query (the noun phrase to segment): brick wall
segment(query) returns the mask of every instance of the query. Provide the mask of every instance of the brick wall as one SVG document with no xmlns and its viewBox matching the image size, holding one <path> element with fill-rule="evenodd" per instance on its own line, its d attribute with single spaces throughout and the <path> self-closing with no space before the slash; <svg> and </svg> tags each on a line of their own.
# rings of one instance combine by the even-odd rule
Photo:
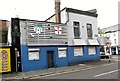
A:
<svg viewBox="0 0 120 81">
<path fill-rule="evenodd" d="M 9 21 L 5 20 L 0 20 L 0 43 L 3 43 L 1 44 L 6 43 L 7 43 L 7 30 L 8 26 L 7 28 L 7 22 Z"/>
<path fill-rule="evenodd" d="M 0 20 L 0 27 L 7 27 L 7 20 Z"/>
</svg>

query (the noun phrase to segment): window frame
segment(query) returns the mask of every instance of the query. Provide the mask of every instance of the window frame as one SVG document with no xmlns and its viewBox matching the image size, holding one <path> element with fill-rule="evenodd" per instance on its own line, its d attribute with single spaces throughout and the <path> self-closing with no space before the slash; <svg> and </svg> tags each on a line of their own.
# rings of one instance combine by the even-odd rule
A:
<svg viewBox="0 0 120 81">
<path fill-rule="evenodd" d="M 73 25 L 74 37 L 75 39 L 79 39 L 80 37 L 80 22 L 76 21 L 73 21 Z M 78 32 L 76 35 L 76 31 L 77 30 L 78 30 L 77 33 Z M 77 29 L 75 31 L 75 27 Z"/>
<path fill-rule="evenodd" d="M 65 47 L 59 47 L 58 50 L 58 58 L 66 58 L 67 56 L 67 50 L 66 52 L 67 48 Z M 64 52 L 64 56 L 63 54 Z M 61 54 L 61 52 L 62 52 L 62 53 Z"/>
<path fill-rule="evenodd" d="M 81 56 L 79 57 L 84 56 L 84 47 L 82 46 L 78 46 L 80 47 L 74 47 L 74 57 L 78 57 Z M 80 53 L 78 54 L 76 54 L 76 50 L 77 48 L 77 52 L 80 51 Z M 81 50 L 82 50 L 83 51 L 81 51 Z M 81 53 L 82 53 L 82 54 L 81 55 Z M 79 49 L 79 50 L 78 50 L 78 49 Z"/>
<path fill-rule="evenodd" d="M 87 31 L 87 35 L 88 39 L 92 39 L 93 37 L 93 33 L 92 24 L 88 23 L 86 25 Z M 88 24 L 89 26 L 92 28 L 88 28 Z M 92 34 L 91 35 L 91 36 L 88 35 Z M 88 31 L 89 31 L 89 32 L 88 33 Z M 92 33 L 89 33 L 90 32 Z"/>
<path fill-rule="evenodd" d="M 117 44 L 117 40 L 115 38 L 114 40 L 114 44 Z"/>
<path fill-rule="evenodd" d="M 97 51 L 96 50 L 96 46 L 88 46 L 88 54 L 91 55 L 96 55 Z M 90 49 L 91 47 L 92 49 L 92 50 Z M 93 49 L 94 47 L 94 52 Z"/>
<path fill-rule="evenodd" d="M 39 60 L 40 59 L 40 49 L 39 48 L 28 48 L 28 59 L 29 61 Z M 37 55 L 38 57 L 35 57 L 33 58 L 33 54 L 35 56 L 35 53 L 37 53 L 36 55 Z M 31 55 L 32 55 L 32 56 Z M 31 57 L 30 56 L 31 56 Z"/>
</svg>

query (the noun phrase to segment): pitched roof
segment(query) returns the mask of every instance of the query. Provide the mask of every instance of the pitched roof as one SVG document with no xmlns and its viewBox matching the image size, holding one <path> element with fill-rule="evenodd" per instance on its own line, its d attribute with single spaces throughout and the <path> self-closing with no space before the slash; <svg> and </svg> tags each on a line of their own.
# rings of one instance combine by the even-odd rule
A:
<svg viewBox="0 0 120 81">
<path fill-rule="evenodd" d="M 92 10 L 86 11 L 84 11 L 76 9 L 70 8 L 66 8 L 66 12 L 70 12 L 74 13 L 81 14 L 89 16 L 96 17 L 99 15 L 95 13 L 98 11 L 95 12 L 90 11 Z"/>
<path fill-rule="evenodd" d="M 89 16 L 96 17 L 99 15 L 95 13 L 97 13 L 97 10 L 95 9 L 90 10 L 86 11 L 78 10 L 79 9 L 68 8 L 66 7 L 64 8 L 59 12 L 65 11 L 63 10 L 66 10 L 66 12 L 70 12 L 74 13 L 81 14 Z M 45 21 L 49 20 L 51 18 L 57 14 L 53 14 L 53 15 L 46 19 Z"/>
</svg>

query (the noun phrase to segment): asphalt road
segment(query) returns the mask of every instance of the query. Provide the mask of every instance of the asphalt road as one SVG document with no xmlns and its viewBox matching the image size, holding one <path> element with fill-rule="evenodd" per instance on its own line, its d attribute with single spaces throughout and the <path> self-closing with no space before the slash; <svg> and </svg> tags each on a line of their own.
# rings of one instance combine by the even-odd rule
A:
<svg viewBox="0 0 120 81">
<path fill-rule="evenodd" d="M 71 72 L 62 74 L 58 74 L 46 76 L 41 78 L 42 79 L 118 79 L 118 70 L 120 73 L 120 69 L 118 69 L 118 64 L 116 63 L 113 64 L 105 66 L 102 66 L 94 68 L 84 70 L 75 72 Z"/>
<path fill-rule="evenodd" d="M 65 73 L 58 73 L 42 77 L 35 77 L 38 79 L 118 79 L 118 73 L 120 73 L 120 68 L 118 68 L 118 65 L 120 65 L 120 62 L 116 61 L 115 63 L 109 63 L 106 65 L 102 65 L 100 66 L 96 65 L 93 67 L 94 66 L 91 67 L 82 69 L 78 71 L 74 71 Z M 114 59 L 116 59 L 115 57 Z"/>
</svg>

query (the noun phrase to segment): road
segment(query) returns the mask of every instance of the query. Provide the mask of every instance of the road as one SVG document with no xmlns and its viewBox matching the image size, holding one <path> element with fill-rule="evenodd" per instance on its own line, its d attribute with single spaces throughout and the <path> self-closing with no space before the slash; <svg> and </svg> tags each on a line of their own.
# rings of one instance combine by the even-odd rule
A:
<svg viewBox="0 0 120 81">
<path fill-rule="evenodd" d="M 98 67 L 84 70 L 82 72 L 81 70 L 76 72 L 65 73 L 63 74 L 59 74 L 48 76 L 42 77 L 42 79 L 118 79 L 118 71 L 120 71 L 120 69 L 118 69 L 118 64 L 116 63 L 114 64 L 113 64 L 105 66 Z"/>
<path fill-rule="evenodd" d="M 120 62 L 116 61 L 115 63 L 109 63 L 105 65 L 100 65 L 102 66 L 97 65 L 87 68 L 82 69 L 80 70 L 67 72 L 61 73 L 52 74 L 47 76 L 40 77 L 36 77 L 34 78 L 41 79 L 118 79 L 118 72 L 120 72 L 120 68 L 118 68 L 118 65 L 120 65 Z M 116 59 L 115 57 L 114 59 Z"/>
</svg>

